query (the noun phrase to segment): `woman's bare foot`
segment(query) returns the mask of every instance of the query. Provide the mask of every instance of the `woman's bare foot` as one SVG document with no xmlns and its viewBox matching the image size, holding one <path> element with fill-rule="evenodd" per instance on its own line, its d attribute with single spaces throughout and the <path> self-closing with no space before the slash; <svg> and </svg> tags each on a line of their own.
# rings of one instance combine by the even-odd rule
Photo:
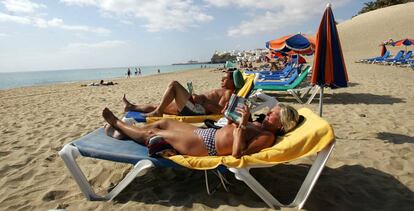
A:
<svg viewBox="0 0 414 211">
<path fill-rule="evenodd" d="M 144 116 L 149 117 L 162 117 L 163 115 L 163 113 L 157 110 L 154 110 L 154 111 L 144 114 Z"/>
<path fill-rule="evenodd" d="M 129 102 L 126 98 L 126 94 L 125 93 L 122 99 L 125 104 L 124 111 L 125 112 L 131 111 L 133 107 L 133 104 Z"/>
<path fill-rule="evenodd" d="M 109 136 L 114 138 L 117 139 L 121 140 L 126 138 L 126 136 L 113 128 L 111 125 L 107 124 L 105 124 L 104 129 L 105 133 Z"/>
</svg>

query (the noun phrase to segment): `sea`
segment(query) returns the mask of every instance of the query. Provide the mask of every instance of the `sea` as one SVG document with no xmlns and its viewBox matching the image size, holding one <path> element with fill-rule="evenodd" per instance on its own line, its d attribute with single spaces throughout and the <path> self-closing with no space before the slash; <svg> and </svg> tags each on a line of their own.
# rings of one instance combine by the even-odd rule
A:
<svg viewBox="0 0 414 211">
<path fill-rule="evenodd" d="M 105 68 L 83 69 L 57 70 L 39 71 L 17 72 L 0 72 L 0 90 L 22 87 L 50 84 L 63 83 L 70 83 L 82 81 L 91 81 L 98 83 L 102 80 L 106 81 L 121 78 L 126 78 L 128 67 L 117 67 L 115 68 Z M 145 76 L 157 74 L 159 68 L 161 73 L 178 72 L 193 69 L 199 69 L 200 67 L 215 68 L 224 65 L 222 64 L 184 64 L 180 65 L 170 65 L 148 66 L 141 66 L 137 67 L 141 69 L 141 76 Z M 131 73 L 131 77 L 136 77 L 135 74 L 135 67 L 131 67 L 130 66 Z"/>
</svg>

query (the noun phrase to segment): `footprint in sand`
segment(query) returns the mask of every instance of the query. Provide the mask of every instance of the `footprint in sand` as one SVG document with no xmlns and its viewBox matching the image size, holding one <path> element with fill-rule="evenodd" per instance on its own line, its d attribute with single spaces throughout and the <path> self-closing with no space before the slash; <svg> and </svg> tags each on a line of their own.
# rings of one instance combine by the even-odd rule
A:
<svg viewBox="0 0 414 211">
<path fill-rule="evenodd" d="M 0 157 L 3 157 L 8 155 L 12 152 L 10 151 L 0 151 Z"/>
<path fill-rule="evenodd" d="M 65 191 L 53 190 L 55 191 L 50 191 L 45 194 L 42 198 L 43 201 L 52 201 L 54 200 L 63 198 L 68 192 L 69 191 Z"/>
<path fill-rule="evenodd" d="M 53 154 L 51 155 L 46 158 L 45 159 L 45 160 L 50 161 L 54 161 L 54 159 L 58 156 L 55 154 Z"/>
</svg>

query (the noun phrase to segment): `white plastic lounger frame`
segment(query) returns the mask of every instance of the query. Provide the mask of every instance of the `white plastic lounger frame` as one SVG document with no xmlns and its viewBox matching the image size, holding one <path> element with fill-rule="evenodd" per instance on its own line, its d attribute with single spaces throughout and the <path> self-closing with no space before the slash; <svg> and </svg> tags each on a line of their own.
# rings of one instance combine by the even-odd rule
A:
<svg viewBox="0 0 414 211">
<path fill-rule="evenodd" d="M 303 102 L 304 97 L 308 95 L 309 94 L 311 95 L 306 102 L 306 104 L 310 104 L 318 92 L 320 88 L 320 87 L 316 85 L 314 86 L 309 86 L 302 88 L 294 89 L 290 89 L 286 91 L 293 96 L 299 103 L 304 104 L 304 100 Z"/>
<path fill-rule="evenodd" d="M 145 175 L 150 169 L 157 166 L 152 161 L 147 159 L 143 159 L 139 161 L 135 164 L 133 169 L 120 181 L 116 187 L 112 189 L 109 193 L 104 196 L 100 196 L 95 193 L 92 187 L 79 167 L 76 161 L 77 157 L 82 155 L 76 146 L 74 146 L 71 144 L 66 144 L 63 149 L 59 153 L 60 157 L 62 158 L 72 176 L 87 199 L 91 201 L 104 201 L 111 200 L 114 198 L 126 187 L 137 177 Z M 219 170 L 215 169 L 211 170 L 221 181 L 212 188 L 210 188 L 207 174 L 207 170 L 205 170 L 205 182 L 206 188 L 208 195 L 212 194 L 221 186 L 228 192 L 227 184 L 230 184 L 222 174 L 221 174 Z"/>
<path fill-rule="evenodd" d="M 310 169 L 304 181 L 295 198 L 291 204 L 287 205 L 282 204 L 267 191 L 248 171 L 252 168 L 261 168 L 274 166 L 278 164 L 262 165 L 253 165 L 243 168 L 227 168 L 235 174 L 235 178 L 245 182 L 266 204 L 272 208 L 279 207 L 295 207 L 301 210 L 310 193 L 321 173 L 334 147 L 335 141 L 325 147 L 322 151 L 318 152 L 317 156 Z M 115 197 L 137 177 L 145 175 L 150 169 L 157 166 L 150 159 L 142 159 L 135 163 L 133 168 L 109 193 L 104 196 L 100 196 L 96 194 L 77 163 L 76 158 L 82 155 L 76 146 L 75 146 L 70 143 L 65 145 L 59 153 L 70 173 L 87 199 L 93 201 L 102 201 L 111 200 Z M 217 171 L 221 183 L 227 192 L 228 190 L 226 186 L 229 182 Z M 207 192 L 210 194 L 215 191 L 214 188 L 211 192 L 210 190 L 207 176 L 206 181 Z"/>
<path fill-rule="evenodd" d="M 77 164 L 75 159 L 81 155 L 78 149 L 74 146 L 70 144 L 66 144 L 63 149 L 59 153 L 60 157 L 62 158 L 72 176 L 87 199 L 93 201 L 102 201 L 111 200 L 115 197 L 138 176 L 141 176 L 147 173 L 149 169 L 155 166 L 152 161 L 148 160 L 143 160 L 139 161 L 135 164 L 133 169 L 125 176 L 123 180 L 119 182 L 117 186 L 104 196 L 100 196 L 96 194 L 88 181 L 82 171 Z"/>
<path fill-rule="evenodd" d="M 261 168 L 275 166 L 273 165 L 264 165 L 250 166 L 246 168 L 229 168 L 229 170 L 235 174 L 236 179 L 240 180 L 246 183 L 266 204 L 273 209 L 276 207 L 290 207 L 300 209 L 303 207 L 312 190 L 318 179 L 335 145 L 335 141 L 330 144 L 323 150 L 319 152 L 308 173 L 297 194 L 294 200 L 289 205 L 285 205 L 281 203 L 266 190 L 248 171 L 252 168 Z"/>
</svg>

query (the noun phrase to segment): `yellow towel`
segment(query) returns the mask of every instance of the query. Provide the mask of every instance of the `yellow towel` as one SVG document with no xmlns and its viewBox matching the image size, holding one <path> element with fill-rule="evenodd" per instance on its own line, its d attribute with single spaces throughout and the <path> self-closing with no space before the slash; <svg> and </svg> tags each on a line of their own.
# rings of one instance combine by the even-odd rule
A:
<svg viewBox="0 0 414 211">
<path fill-rule="evenodd" d="M 244 75 L 245 81 L 245 83 L 243 87 L 238 91 L 237 95 L 241 97 L 246 97 L 250 92 L 252 90 L 254 79 L 255 76 L 253 75 L 246 75 L 245 77 Z"/>
<path fill-rule="evenodd" d="M 290 161 L 319 152 L 334 140 L 334 132 L 329 123 L 324 120 L 307 108 L 298 109 L 299 114 L 303 116 L 305 119 L 296 129 L 282 136 L 277 138 L 277 143 L 272 147 L 264 149 L 257 153 L 244 156 L 239 159 L 237 159 L 230 155 L 228 156 L 208 156 L 198 157 L 183 155 L 177 155 L 166 158 L 188 168 L 202 170 L 209 169 L 213 169 L 222 164 L 228 167 L 234 167 L 239 168 L 254 164 L 276 164 Z"/>
</svg>

